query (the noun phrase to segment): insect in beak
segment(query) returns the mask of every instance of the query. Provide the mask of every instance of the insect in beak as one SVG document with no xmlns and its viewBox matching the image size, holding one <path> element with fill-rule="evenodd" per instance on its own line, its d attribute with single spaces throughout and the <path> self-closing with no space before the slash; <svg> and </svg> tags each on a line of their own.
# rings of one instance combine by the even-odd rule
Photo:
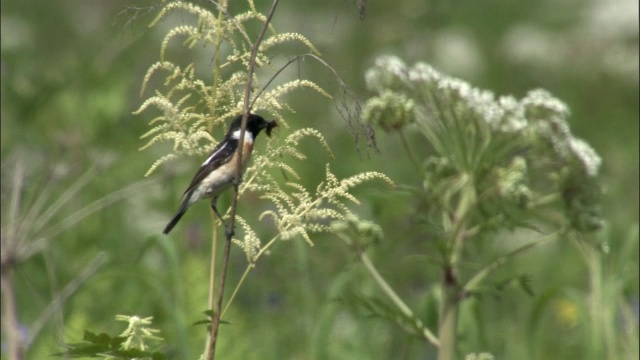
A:
<svg viewBox="0 0 640 360">
<path fill-rule="evenodd" d="M 275 120 L 271 120 L 266 126 L 266 132 L 267 136 L 271 137 L 271 135 L 272 129 L 278 126 L 277 122 Z"/>
</svg>

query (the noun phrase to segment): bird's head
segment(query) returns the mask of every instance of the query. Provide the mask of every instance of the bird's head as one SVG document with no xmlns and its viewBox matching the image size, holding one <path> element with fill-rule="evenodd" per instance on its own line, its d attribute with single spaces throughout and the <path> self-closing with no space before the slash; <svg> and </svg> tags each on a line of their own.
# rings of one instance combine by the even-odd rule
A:
<svg viewBox="0 0 640 360">
<path fill-rule="evenodd" d="M 254 114 L 249 114 L 247 121 L 246 131 L 250 131 L 254 138 L 259 134 L 261 130 L 266 129 L 267 136 L 271 137 L 271 132 L 273 128 L 277 127 L 277 122 L 274 120 L 266 120 L 262 117 L 258 115 Z M 229 135 L 241 129 L 242 119 L 242 115 L 238 115 L 233 121 L 230 126 L 229 131 Z"/>
</svg>

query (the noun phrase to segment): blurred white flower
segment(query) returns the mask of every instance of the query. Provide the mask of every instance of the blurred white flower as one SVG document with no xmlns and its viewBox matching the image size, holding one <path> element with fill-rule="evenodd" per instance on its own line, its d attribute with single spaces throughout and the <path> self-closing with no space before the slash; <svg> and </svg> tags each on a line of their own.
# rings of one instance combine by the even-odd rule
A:
<svg viewBox="0 0 640 360">
<path fill-rule="evenodd" d="M 601 72 L 611 75 L 622 81 L 638 83 L 638 79 L 640 61 L 638 39 L 639 30 L 638 17 L 638 0 L 598 0 L 589 3 L 580 16 L 579 21 L 572 27 L 559 31 L 549 31 L 539 25 L 524 23 L 515 25 L 507 31 L 502 40 L 501 51 L 504 57 L 511 62 L 524 65 L 534 70 L 564 72 L 568 71 L 580 74 L 593 74 Z"/>
<path fill-rule="evenodd" d="M 573 137 L 569 138 L 569 146 L 572 152 L 575 156 L 582 164 L 584 168 L 587 175 L 593 177 L 597 176 L 600 166 L 602 162 L 602 159 L 590 145 L 581 139 Z"/>
<path fill-rule="evenodd" d="M 397 89 L 404 88 L 408 80 L 407 68 L 405 63 L 399 58 L 395 56 L 385 55 L 376 59 L 374 66 L 369 69 L 365 74 L 365 79 L 367 87 L 370 91 L 381 91 L 386 88 Z"/>
<path fill-rule="evenodd" d="M 546 69 L 560 66 L 564 62 L 567 45 L 564 38 L 558 35 L 545 30 L 540 27 L 533 24 L 520 24 L 513 27 L 507 32 L 502 41 L 502 52 L 506 59 L 512 62 L 525 64 L 537 68 Z"/>
<path fill-rule="evenodd" d="M 435 34 L 432 52 L 434 65 L 446 73 L 454 74 L 464 78 L 477 78 L 485 69 L 485 61 L 477 41 L 472 32 L 464 28 L 454 27 L 456 28 L 449 28 L 439 31 Z"/>
</svg>

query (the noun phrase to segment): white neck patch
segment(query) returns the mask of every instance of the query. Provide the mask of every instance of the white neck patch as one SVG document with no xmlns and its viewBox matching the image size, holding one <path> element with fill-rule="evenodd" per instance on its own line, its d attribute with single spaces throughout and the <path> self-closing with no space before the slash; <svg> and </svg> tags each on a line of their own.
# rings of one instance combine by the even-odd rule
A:
<svg viewBox="0 0 640 360">
<path fill-rule="evenodd" d="M 252 143 L 253 141 L 253 136 L 251 132 L 247 130 L 245 130 L 244 141 L 247 142 L 247 141 Z M 231 136 L 232 139 L 238 140 L 240 139 L 241 129 L 237 129 L 239 130 L 234 131 Z"/>
</svg>

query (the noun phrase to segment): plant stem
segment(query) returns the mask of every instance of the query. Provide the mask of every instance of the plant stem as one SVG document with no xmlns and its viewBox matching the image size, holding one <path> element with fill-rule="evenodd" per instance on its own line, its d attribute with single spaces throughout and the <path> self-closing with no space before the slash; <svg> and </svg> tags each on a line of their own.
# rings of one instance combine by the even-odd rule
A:
<svg viewBox="0 0 640 360">
<path fill-rule="evenodd" d="M 226 238 L 223 256 L 223 261 L 220 276 L 220 281 L 217 301 L 213 316 L 209 342 L 209 357 L 204 359 L 210 360 L 214 360 L 221 314 L 225 283 L 229 260 L 231 243 L 235 221 L 239 192 L 239 187 L 242 169 L 241 164 L 243 148 L 241 145 L 238 149 L 238 160 L 236 164 L 234 187 L 234 192 L 230 212 L 230 217 L 226 234 Z M 243 144 L 245 136 L 246 127 L 250 109 L 250 96 L 256 59 L 259 47 L 274 14 L 279 0 L 274 0 L 268 15 L 265 21 L 261 31 L 251 49 L 251 54 L 248 65 L 247 82 L 245 88 L 243 114 L 240 135 L 238 141 L 239 144 Z"/>
<path fill-rule="evenodd" d="M 460 297 L 457 281 L 453 266 L 445 266 L 442 278 L 442 295 L 439 312 L 439 328 L 438 337 L 440 342 L 440 346 L 438 356 L 438 360 L 456 360 L 456 339 L 457 321 Z"/>
<path fill-rule="evenodd" d="M 228 267 L 231 243 L 230 239 L 226 239 L 223 256 L 223 261 L 220 275 L 220 279 L 218 295 L 214 315 L 212 327 L 210 333 L 211 335 L 210 340 L 210 344 L 209 359 L 214 360 L 215 356 L 215 352 L 217 341 L 218 332 L 220 323 L 220 311 L 222 307 L 223 298 L 224 294 L 224 288 L 226 280 L 226 275 Z"/>
<path fill-rule="evenodd" d="M 440 342 L 430 330 L 424 326 L 420 320 L 416 318 L 416 317 L 412 311 L 402 300 L 380 274 L 375 267 L 365 252 L 359 250 L 359 255 L 362 262 L 367 270 L 376 282 L 392 301 L 401 312 L 408 318 L 414 319 L 416 327 L 422 329 L 422 335 L 426 341 L 436 347 L 440 347 Z"/>
<path fill-rule="evenodd" d="M 3 331 L 6 335 L 7 346 L 8 352 L 7 352 L 9 360 L 19 360 L 23 359 L 23 353 L 24 349 L 22 340 L 21 339 L 15 299 L 15 295 L 13 281 L 13 270 L 4 264 L 0 275 L 3 311 L 2 312 L 2 327 Z"/>
<path fill-rule="evenodd" d="M 457 321 L 459 310 L 459 306 L 464 294 L 460 286 L 458 276 L 458 266 L 462 252 L 464 242 L 466 235 L 465 229 L 467 216 L 476 202 L 476 196 L 473 179 L 469 176 L 466 176 L 463 181 L 457 208 L 453 216 L 453 221 L 447 241 L 447 245 L 449 250 L 443 269 L 441 281 L 442 296 L 440 304 L 439 323 L 439 329 L 438 336 L 441 345 L 439 349 L 438 360 L 454 360 L 457 358 L 456 353 L 457 333 Z"/>
<path fill-rule="evenodd" d="M 218 5 L 218 19 L 215 48 L 215 65 L 213 73 L 213 91 L 211 95 L 212 101 L 209 102 L 209 110 L 211 113 L 211 118 L 215 120 L 217 97 L 218 99 L 218 83 L 220 80 L 220 46 L 223 40 L 222 25 L 222 18 L 227 8 L 227 0 L 222 0 Z M 209 294 L 208 309 L 213 310 L 216 281 L 216 261 L 218 245 L 218 233 L 216 223 L 217 221 L 215 212 L 211 211 L 212 222 L 213 226 L 213 233 L 211 241 L 211 265 L 209 279 Z M 207 342 L 204 351 L 204 359 L 213 359 L 213 349 L 215 348 L 214 341 L 215 336 L 212 326 L 207 335 Z M 209 133 L 213 132 L 213 121 L 209 121 Z M 217 326 L 215 332 L 217 335 Z"/>
<path fill-rule="evenodd" d="M 577 239 L 575 233 L 568 237 L 571 243 L 580 252 L 587 267 L 590 289 L 588 311 L 590 316 L 588 326 L 590 334 L 590 359 L 616 358 L 613 348 L 615 342 L 612 338 L 612 333 L 618 330 L 614 324 L 615 310 L 612 310 L 612 303 L 611 298 L 606 297 L 612 293 L 607 287 L 616 286 L 614 279 L 606 279 L 606 271 L 603 266 L 603 260 L 598 250 L 592 245 Z"/>
<path fill-rule="evenodd" d="M 212 209 L 212 221 L 213 225 L 212 234 L 212 244 L 211 255 L 210 264 L 211 262 L 210 271 L 209 298 L 208 301 L 208 309 L 214 309 L 215 287 L 215 271 L 217 254 L 218 240 L 218 233 L 216 224 L 217 220 L 214 212 Z M 209 330 L 207 337 L 207 341 L 205 347 L 204 355 L 204 359 L 208 359 L 211 357 L 212 343 L 213 334 Z"/>
</svg>

